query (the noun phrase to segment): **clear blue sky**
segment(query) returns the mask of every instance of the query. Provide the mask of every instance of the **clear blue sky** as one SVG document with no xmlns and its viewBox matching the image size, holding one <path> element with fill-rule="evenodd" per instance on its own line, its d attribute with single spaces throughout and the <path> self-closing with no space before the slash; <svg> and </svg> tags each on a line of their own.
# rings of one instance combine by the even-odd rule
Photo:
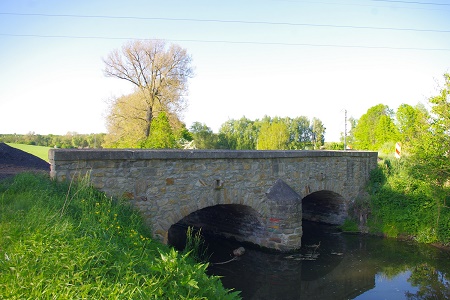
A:
<svg viewBox="0 0 450 300">
<path fill-rule="evenodd" d="M 194 121 L 204 123 L 216 132 L 225 121 L 245 116 L 253 120 L 265 116 L 294 117 L 298 116 L 317 117 L 326 125 L 326 141 L 337 141 L 344 130 L 344 110 L 357 119 L 372 106 L 382 103 L 395 110 L 402 102 L 414 105 L 435 94 L 443 74 L 450 71 L 450 1 L 438 0 L 397 1 L 391 0 L 325 0 L 321 1 L 283 0 L 240 0 L 220 1 L 210 0 L 120 1 L 0 0 L 0 133 L 15 133 L 64 134 L 69 131 L 81 133 L 106 132 L 105 121 L 108 99 L 129 93 L 134 87 L 117 79 L 104 77 L 102 57 L 131 39 L 164 39 L 182 46 L 192 55 L 196 75 L 189 83 L 189 106 L 182 118 L 189 128 Z"/>
</svg>

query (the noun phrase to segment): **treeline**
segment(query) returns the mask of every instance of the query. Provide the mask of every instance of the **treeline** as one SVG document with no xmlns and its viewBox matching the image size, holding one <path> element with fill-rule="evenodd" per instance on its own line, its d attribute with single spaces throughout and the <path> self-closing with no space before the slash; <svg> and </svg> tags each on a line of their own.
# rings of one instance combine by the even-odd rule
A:
<svg viewBox="0 0 450 300">
<path fill-rule="evenodd" d="M 9 143 L 13 143 L 60 148 L 101 148 L 104 141 L 105 133 L 87 134 L 79 134 L 75 132 L 70 132 L 65 135 L 55 135 L 51 134 L 47 135 L 42 135 L 31 132 L 25 135 L 19 134 L 0 134 L 0 142 Z"/>
<path fill-rule="evenodd" d="M 236 120 L 232 119 L 222 124 L 218 133 L 214 133 L 211 128 L 197 121 L 188 129 L 180 121 L 176 127 L 171 125 L 171 122 L 166 113 L 162 112 L 152 120 L 152 132 L 148 138 L 143 138 L 142 130 L 135 128 L 134 134 L 119 135 L 115 132 L 94 134 L 79 134 L 75 132 L 70 132 L 65 135 L 42 135 L 31 132 L 25 135 L 15 134 L 0 134 L 0 142 L 15 143 L 62 148 L 131 148 L 154 149 L 219 149 L 242 150 L 288 150 L 319 149 L 324 147 L 324 141 L 325 127 L 319 119 L 315 118 L 311 120 L 304 116 L 293 118 L 287 117 L 283 118 L 266 116 L 262 119 L 251 120 L 245 117 Z M 331 148 L 342 149 L 343 145 L 338 143 L 326 145 Z"/>
<path fill-rule="evenodd" d="M 192 137 L 191 147 L 199 149 L 222 149 L 245 150 L 292 150 L 319 149 L 324 146 L 325 139 L 324 136 L 326 129 L 321 121 L 314 117 L 311 121 L 306 117 L 302 116 L 294 118 L 284 117 L 286 118 L 264 116 L 262 119 L 251 120 L 245 117 L 236 120 L 232 119 L 222 124 L 217 134 L 213 133 L 211 129 L 205 124 L 197 122 L 192 125 L 190 129 Z"/>
</svg>

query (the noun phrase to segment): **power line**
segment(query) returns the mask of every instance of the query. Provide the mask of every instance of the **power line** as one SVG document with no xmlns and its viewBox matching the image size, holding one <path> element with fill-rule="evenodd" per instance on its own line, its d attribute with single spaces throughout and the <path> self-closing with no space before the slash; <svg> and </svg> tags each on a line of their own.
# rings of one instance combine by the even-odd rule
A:
<svg viewBox="0 0 450 300">
<path fill-rule="evenodd" d="M 340 48 L 352 48 L 369 49 L 392 50 L 404 50 L 427 51 L 450 51 L 450 48 L 429 48 L 407 47 L 374 46 L 354 45 L 325 44 L 301 43 L 264 42 L 250 41 L 213 40 L 182 39 L 181 39 L 160 39 L 171 42 L 182 42 L 205 43 L 241 44 L 258 45 L 281 46 L 294 46 L 317 47 Z M 90 36 L 56 35 L 21 34 L 16 34 L 0 33 L 0 36 L 21 37 L 46 38 L 82 39 L 93 39 L 116 40 L 156 40 L 156 39 L 125 37 Z"/>
<path fill-rule="evenodd" d="M 450 4 L 448 3 L 442 3 L 430 2 L 412 1 L 394 0 L 371 0 L 369 1 L 376 2 L 384 2 L 393 3 L 412 4 L 426 5 L 441 6 L 450 6 Z"/>
<path fill-rule="evenodd" d="M 446 6 L 450 6 L 450 4 L 446 3 L 428 2 L 415 1 L 389 0 L 366 0 L 371 2 L 386 3 L 391 3 L 410 4 L 423 5 L 443 7 Z M 351 3 L 329 2 L 312 0 L 308 1 L 304 0 L 272 0 L 275 1 L 283 1 L 288 2 L 305 3 L 318 4 L 337 5 L 341 6 L 345 5 L 352 6 L 373 6 L 375 5 L 360 3 Z M 377 7 L 390 7 L 388 6 L 374 6 Z M 413 8 L 416 9 L 427 9 L 422 7 L 420 8 Z M 401 8 L 412 8 L 410 7 L 398 7 Z"/>
<path fill-rule="evenodd" d="M 58 14 L 25 13 L 0 12 L 0 15 L 30 16 L 51 17 L 81 18 L 115 19 L 147 20 L 166 21 L 193 22 L 227 23 L 261 25 L 274 25 L 293 26 L 316 27 L 345 28 L 343 29 L 357 29 L 370 30 L 401 31 L 424 32 L 446 33 L 450 33 L 450 30 L 431 29 L 409 28 L 387 27 L 362 26 L 348 25 L 325 24 L 305 23 L 280 22 L 258 21 L 233 20 L 213 19 L 204 19 L 182 18 L 151 17 L 123 16 L 93 15 Z M 388 1 L 386 0 L 372 0 L 375 1 Z"/>
</svg>

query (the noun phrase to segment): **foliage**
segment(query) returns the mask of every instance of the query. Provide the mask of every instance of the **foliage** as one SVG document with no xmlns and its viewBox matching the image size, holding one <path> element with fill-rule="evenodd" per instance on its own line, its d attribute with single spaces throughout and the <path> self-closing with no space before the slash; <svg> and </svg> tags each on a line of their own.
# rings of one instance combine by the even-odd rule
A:
<svg viewBox="0 0 450 300">
<path fill-rule="evenodd" d="M 319 149 L 324 143 L 325 128 L 319 119 L 314 118 L 310 121 L 308 118 L 303 116 L 294 118 L 284 117 L 286 118 L 264 116 L 262 119 L 250 120 L 244 117 L 238 120 L 229 120 L 222 125 L 218 133 L 216 148 L 222 149 L 245 150 L 286 150 Z"/>
<path fill-rule="evenodd" d="M 289 138 L 289 130 L 286 124 L 278 119 L 276 119 L 271 122 L 262 123 L 258 137 L 257 146 L 257 150 L 272 150 L 270 149 L 286 150 L 288 146 Z"/>
<path fill-rule="evenodd" d="M 406 104 L 401 104 L 398 109 L 396 113 L 397 125 L 399 129 L 400 137 L 400 141 L 402 142 L 402 146 L 403 150 L 410 151 L 414 149 L 412 149 L 418 142 L 419 144 L 422 137 L 429 129 L 429 120 L 430 116 L 428 112 L 423 105 L 418 105 L 414 107 L 410 105 Z"/>
<path fill-rule="evenodd" d="M 152 120 L 152 127 L 153 129 L 148 138 L 142 145 L 142 148 L 163 149 L 168 149 L 176 147 L 176 143 L 175 138 L 166 113 L 164 112 L 160 112 L 157 117 Z"/>
<path fill-rule="evenodd" d="M 307 117 L 301 116 L 291 119 L 287 119 L 288 123 L 289 131 L 289 141 L 288 143 L 289 149 L 295 150 L 304 149 L 308 149 L 312 146 L 313 142 L 313 131 L 310 122 Z"/>
<path fill-rule="evenodd" d="M 161 111 L 171 114 L 179 114 L 185 107 L 185 97 L 187 93 L 187 80 L 193 76 L 193 70 L 191 66 L 191 59 L 186 50 L 175 44 L 166 46 L 166 42 L 161 40 L 134 40 L 123 45 L 122 49 L 118 49 L 114 50 L 103 60 L 105 65 L 104 72 L 105 76 L 125 80 L 133 84 L 136 89 L 135 106 L 126 102 L 124 104 L 127 108 L 138 111 L 141 116 L 137 125 L 142 131 L 145 141 L 149 138 L 151 132 L 152 120 Z M 125 113 L 128 109 L 122 109 L 123 114 L 115 116 L 114 110 L 110 115 L 110 121 L 122 123 L 134 122 L 137 119 L 128 117 Z"/>
<path fill-rule="evenodd" d="M 380 232 L 390 237 L 397 237 L 402 235 L 411 236 L 417 241 L 426 243 L 439 242 L 445 244 L 450 244 L 450 209 L 445 203 L 443 196 L 450 192 L 447 188 L 440 188 L 440 189 L 425 179 L 412 178 L 409 174 L 409 162 L 392 162 L 385 160 L 372 172 L 368 188 L 371 198 L 371 214 L 369 218 L 369 224 L 371 232 Z"/>
<path fill-rule="evenodd" d="M 421 134 L 420 139 L 412 146 L 413 158 L 415 162 L 411 174 L 416 177 L 421 178 L 425 177 L 432 182 L 441 187 L 449 182 L 450 178 L 450 110 L 450 74 L 444 74 L 445 82 L 438 95 L 430 98 L 429 100 L 431 107 L 431 117 L 429 129 Z"/>
<path fill-rule="evenodd" d="M 238 120 L 229 120 L 221 125 L 219 132 L 219 148 L 225 149 L 244 150 L 252 150 L 256 149 L 256 143 L 258 138 L 259 128 L 260 126 L 257 121 L 252 121 L 244 116 Z"/>
<path fill-rule="evenodd" d="M 238 294 L 227 292 L 222 286 L 218 277 L 208 277 L 205 273 L 207 264 L 195 264 L 187 255 L 183 255 L 153 240 L 141 217 L 125 203 L 114 201 L 89 186 L 85 177 L 80 183 L 57 183 L 43 176 L 23 173 L 13 178 L 0 181 L 0 265 L 0 295 L 7 299 L 159 299 L 236 299 Z"/>
<path fill-rule="evenodd" d="M 186 245 L 182 253 L 187 254 L 191 257 L 197 262 L 207 262 L 209 258 L 207 252 L 207 247 L 201 233 L 201 228 L 195 232 L 193 227 L 189 226 L 186 232 Z"/>
<path fill-rule="evenodd" d="M 190 129 L 193 139 L 195 148 L 200 149 L 214 149 L 216 146 L 216 142 L 217 138 L 216 136 L 210 128 L 205 125 L 207 124 L 202 124 L 199 122 L 194 122 Z"/>
<path fill-rule="evenodd" d="M 344 150 L 344 143 L 342 142 L 325 142 L 324 145 L 325 150 Z"/>
<path fill-rule="evenodd" d="M 422 263 L 414 268 L 410 278 L 407 280 L 414 286 L 419 287 L 419 289 L 416 293 L 406 292 L 405 296 L 409 299 L 450 299 L 450 278 L 436 269 L 436 268 L 426 263 Z"/>
<path fill-rule="evenodd" d="M 398 130 L 394 123 L 392 116 L 392 112 L 387 105 L 380 104 L 368 109 L 367 113 L 362 116 L 358 121 L 356 126 L 353 131 L 354 142 L 354 146 L 356 149 L 367 150 L 377 150 L 385 143 L 391 141 L 397 141 L 399 137 Z"/>
<path fill-rule="evenodd" d="M 179 120 L 176 114 L 167 112 L 158 108 L 159 106 L 155 104 L 154 115 L 157 116 L 152 118 L 152 126 L 156 132 L 150 134 L 147 138 L 145 135 L 146 119 L 146 111 L 144 103 L 138 92 L 132 94 L 120 97 L 114 100 L 111 104 L 110 114 L 107 117 L 107 123 L 108 133 L 105 137 L 105 141 L 102 145 L 106 148 L 179 148 L 187 141 L 192 139 L 184 124 Z"/>
<path fill-rule="evenodd" d="M 450 140 L 450 101 L 449 97 L 450 89 L 450 75 L 444 74 L 445 83 L 437 95 L 429 98 L 431 109 L 430 115 L 422 106 L 401 105 L 397 112 L 397 122 L 400 135 L 407 151 L 402 156 L 400 160 L 385 159 L 381 165 L 372 174 L 368 190 L 372 197 L 371 202 L 372 214 L 369 221 L 372 230 L 384 233 L 388 236 L 408 235 L 420 242 L 429 243 L 437 242 L 450 245 L 450 207 L 448 203 L 450 199 L 450 162 L 449 158 Z"/>
<path fill-rule="evenodd" d="M 146 141 L 145 132 L 145 104 L 138 93 L 133 93 L 112 100 L 109 113 L 106 118 L 107 120 L 107 129 L 108 133 L 105 138 L 105 141 L 103 145 L 106 148 L 140 148 L 142 144 Z"/>
<path fill-rule="evenodd" d="M 349 218 L 345 220 L 343 224 L 338 227 L 343 231 L 348 232 L 359 232 L 359 229 L 357 221 Z"/>
<path fill-rule="evenodd" d="M 311 123 L 312 135 L 313 148 L 315 149 L 319 149 L 324 145 L 325 139 L 325 129 L 326 129 L 321 121 L 317 118 L 313 118 Z"/>
</svg>

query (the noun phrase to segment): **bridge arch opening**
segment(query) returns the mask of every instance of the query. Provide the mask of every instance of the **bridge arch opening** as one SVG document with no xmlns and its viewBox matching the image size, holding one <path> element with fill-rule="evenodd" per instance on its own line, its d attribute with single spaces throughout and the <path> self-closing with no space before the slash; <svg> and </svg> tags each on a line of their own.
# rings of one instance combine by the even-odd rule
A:
<svg viewBox="0 0 450 300">
<path fill-rule="evenodd" d="M 238 204 L 219 204 L 201 209 L 191 213 L 170 227 L 168 233 L 168 243 L 178 249 L 182 250 L 186 243 L 186 231 L 188 227 L 193 227 L 195 231 L 201 229 L 203 234 L 222 236 L 226 238 L 230 238 L 241 241 L 257 243 L 259 238 L 263 237 L 264 225 L 260 215 L 256 210 L 249 206 Z"/>
<path fill-rule="evenodd" d="M 337 193 L 327 190 L 322 190 L 320 191 L 314 192 L 306 196 L 302 200 L 302 217 L 304 220 L 324 223 L 335 225 L 341 225 L 344 221 L 346 217 L 346 201 L 344 197 Z"/>
</svg>

